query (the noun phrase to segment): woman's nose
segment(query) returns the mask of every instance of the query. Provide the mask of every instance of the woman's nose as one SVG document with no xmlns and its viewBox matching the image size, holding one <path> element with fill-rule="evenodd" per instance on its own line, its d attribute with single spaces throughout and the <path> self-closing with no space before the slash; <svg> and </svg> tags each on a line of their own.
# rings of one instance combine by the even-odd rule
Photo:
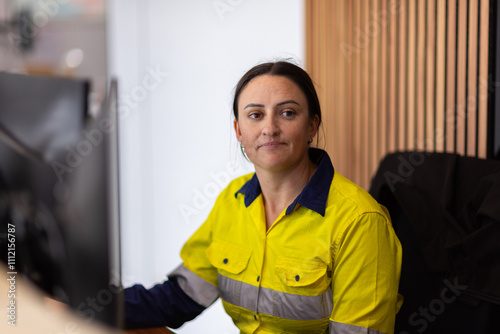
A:
<svg viewBox="0 0 500 334">
<path fill-rule="evenodd" d="M 270 116 L 265 119 L 264 122 L 263 126 L 262 133 L 267 136 L 275 136 L 280 133 L 279 132 L 279 128 L 278 121 L 276 117 Z"/>
</svg>

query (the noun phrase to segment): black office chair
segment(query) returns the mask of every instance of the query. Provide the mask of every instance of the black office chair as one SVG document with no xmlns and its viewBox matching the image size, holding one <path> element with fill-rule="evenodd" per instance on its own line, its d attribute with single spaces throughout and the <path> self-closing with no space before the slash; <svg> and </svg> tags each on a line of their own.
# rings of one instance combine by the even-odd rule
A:
<svg viewBox="0 0 500 334">
<path fill-rule="evenodd" d="M 500 223 L 500 162 L 462 157 L 452 154 L 412 152 L 399 152 L 387 155 L 380 165 L 369 192 L 389 210 L 395 231 L 403 247 L 403 261 L 399 290 L 405 300 L 396 318 L 395 333 L 403 334 L 410 333 L 500 333 L 500 323 L 497 319 L 500 311 Z"/>
</svg>

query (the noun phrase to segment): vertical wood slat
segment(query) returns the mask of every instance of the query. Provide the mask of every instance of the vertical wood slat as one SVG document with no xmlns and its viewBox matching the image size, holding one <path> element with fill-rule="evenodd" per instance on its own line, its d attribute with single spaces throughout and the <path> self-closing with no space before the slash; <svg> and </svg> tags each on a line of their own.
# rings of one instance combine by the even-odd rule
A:
<svg viewBox="0 0 500 334">
<path fill-rule="evenodd" d="M 445 134 L 446 100 L 446 81 L 445 83 L 447 62 L 446 51 L 447 47 L 446 42 L 446 24 L 447 10 L 446 1 L 436 0 L 437 8 L 436 19 L 437 23 L 436 30 L 436 64 L 435 71 L 436 85 L 434 93 L 436 98 L 435 107 L 435 129 L 434 133 L 435 137 L 435 150 L 438 152 L 444 152 L 446 143 Z"/>
<path fill-rule="evenodd" d="M 457 57 L 456 90 L 455 125 L 456 125 L 455 138 L 455 145 L 457 154 L 465 155 L 465 145 L 467 116 L 466 86 L 467 42 L 467 1 L 458 1 L 457 30 L 458 34 L 457 39 Z"/>
<path fill-rule="evenodd" d="M 389 47 L 388 34 L 389 30 L 387 26 L 389 23 L 387 17 L 383 17 L 382 14 L 379 16 L 381 28 L 380 26 L 379 51 L 379 56 L 377 64 L 379 68 L 379 79 L 377 84 L 379 100 L 375 110 L 380 111 L 379 126 L 380 139 L 374 162 L 375 168 L 378 164 L 378 159 L 383 153 L 388 151 L 389 143 L 389 131 L 390 125 L 388 103 L 388 99 L 387 101 L 389 87 L 388 76 L 388 66 L 387 62 L 389 55 Z M 387 0 L 379 0 L 379 13 L 388 13 L 387 12 Z"/>
<path fill-rule="evenodd" d="M 373 0 L 365 4 L 365 12 L 364 33 L 366 34 L 369 41 L 365 55 L 366 63 L 368 71 L 367 75 L 368 79 L 366 82 L 368 86 L 366 86 L 367 96 L 365 122 L 365 141 L 366 145 L 365 149 L 366 163 L 366 168 L 364 168 L 365 180 L 365 184 L 370 182 L 371 172 L 372 167 L 374 164 L 374 156 L 376 153 L 378 139 L 377 141 L 371 140 L 377 137 L 377 119 L 378 113 L 373 113 L 376 106 L 378 94 L 377 89 L 377 75 L 376 62 L 378 57 L 377 50 L 377 39 L 379 35 L 374 18 L 376 14 L 376 6 L 377 0 Z"/>
<path fill-rule="evenodd" d="M 369 88 L 368 123 L 367 133 L 368 141 L 368 168 L 366 168 L 366 179 L 369 180 L 371 176 L 370 174 L 372 169 L 377 163 L 376 156 L 380 139 L 379 131 L 380 127 L 380 112 L 377 108 L 380 93 L 378 84 L 379 74 L 378 61 L 379 57 L 378 46 L 378 40 L 380 36 L 380 26 L 376 23 L 375 19 L 378 12 L 378 0 L 369 1 L 368 7 L 366 31 L 370 39 L 368 56 L 369 60 Z M 372 140 L 372 138 L 378 138 L 378 140 Z"/>
<path fill-rule="evenodd" d="M 467 117 L 465 145 L 466 153 L 472 156 L 477 156 L 476 147 L 477 138 L 478 134 L 476 132 L 477 116 L 476 104 L 477 94 L 477 76 L 478 54 L 478 0 L 469 0 L 469 6 L 468 10 L 469 16 L 468 35 L 467 58 L 467 88 L 466 101 Z"/>
<path fill-rule="evenodd" d="M 415 72 L 416 76 L 415 111 L 415 142 L 412 148 L 420 151 L 424 150 L 425 125 L 426 117 L 426 90 L 425 88 L 427 84 L 426 67 L 427 58 L 426 49 L 427 26 L 426 15 L 427 17 L 426 9 L 427 1 L 420 1 L 416 0 L 416 10 L 417 16 L 416 31 L 416 68 Z"/>
<path fill-rule="evenodd" d="M 362 78 L 361 59 L 360 52 L 357 52 L 353 56 L 356 69 L 354 77 L 355 83 L 354 85 L 355 89 L 352 96 L 354 108 L 353 111 L 355 119 L 354 126 L 354 138 L 355 144 L 354 148 L 355 156 L 353 160 L 353 167 L 355 171 L 355 180 L 361 184 L 362 176 L 362 132 L 361 128 L 362 124 L 362 115 L 361 110 L 362 106 L 359 94 L 362 90 L 361 79 Z M 352 1 L 353 23 L 353 31 L 355 27 L 359 27 L 361 20 L 361 5 L 357 2 Z M 353 43 L 359 51 L 360 45 L 357 43 L 353 33 L 352 40 L 348 41 Z"/>
<path fill-rule="evenodd" d="M 397 79 L 400 60 L 398 54 L 398 23 L 399 25 L 398 17 L 392 17 L 388 14 L 388 27 L 389 32 L 388 45 L 389 53 L 387 61 L 388 73 L 388 104 L 389 116 L 388 141 L 389 141 L 387 149 L 389 151 L 395 151 L 398 146 L 398 137 L 399 133 L 398 116 L 397 110 L 398 106 L 398 83 Z M 387 1 L 387 14 L 389 11 L 389 1 Z"/>
<path fill-rule="evenodd" d="M 353 113 L 350 111 L 353 110 L 353 92 L 355 80 L 354 79 L 354 70 L 355 68 L 353 60 L 343 55 L 342 58 L 346 67 L 343 73 L 345 79 L 344 82 L 346 88 L 345 101 L 345 110 L 343 110 L 346 116 L 346 121 L 345 125 L 348 130 L 348 134 L 345 138 L 345 142 L 351 142 L 354 146 L 353 140 L 355 131 Z M 339 9 L 340 16 L 338 19 L 340 23 L 343 16 L 347 22 L 343 25 L 345 29 L 342 32 L 342 44 L 347 40 L 352 41 L 353 15 L 352 2 L 348 3 L 342 1 L 341 11 Z M 347 145 L 345 145 L 345 153 L 343 157 L 345 161 L 344 170 L 349 179 L 355 179 L 355 174 L 351 164 L 354 158 L 353 150 Z"/>
<path fill-rule="evenodd" d="M 389 152 L 399 150 L 419 150 L 453 152 L 482 157 L 486 157 L 488 41 L 489 0 L 337 0 L 306 0 L 306 68 L 317 83 L 324 116 L 326 141 L 324 146 L 332 157 L 337 170 L 367 189 L 380 159 Z"/>
<path fill-rule="evenodd" d="M 436 128 L 435 121 L 436 111 L 435 107 L 436 97 L 436 86 L 435 88 L 436 79 L 435 75 L 436 59 L 437 52 L 435 43 L 436 39 L 436 5 L 435 0 L 428 0 L 426 8 L 426 45 L 425 78 L 426 78 L 424 87 L 425 93 L 424 109 L 426 113 L 424 119 L 425 120 L 423 136 L 420 140 L 423 144 L 423 149 L 427 151 L 435 151 L 436 147 L 435 128 Z"/>
<path fill-rule="evenodd" d="M 398 127 L 399 129 L 398 150 L 403 150 L 407 149 L 407 141 L 406 136 L 407 132 L 408 108 L 408 87 L 407 83 L 408 67 L 408 46 L 409 40 L 408 36 L 409 32 L 408 25 L 408 14 L 409 10 L 407 1 L 400 1 L 400 8 L 398 17 L 399 21 L 398 32 L 399 38 L 398 42 L 399 44 L 398 51 L 400 65 L 398 69 L 399 76 L 398 81 L 399 90 L 396 94 L 399 101 L 397 112 L 399 117 Z"/>
<path fill-rule="evenodd" d="M 446 142 L 445 147 L 445 152 L 455 152 L 455 111 L 456 102 L 455 99 L 456 86 L 455 88 L 456 66 L 456 38 L 457 34 L 456 5 L 456 0 L 447 0 L 447 42 L 446 53 L 447 65 L 446 72 L 447 76 L 446 81 L 446 91 L 445 128 L 445 138 Z"/>
<path fill-rule="evenodd" d="M 368 126 L 367 122 L 368 112 L 368 90 L 369 86 L 368 79 L 368 60 L 367 51 L 368 44 L 365 36 L 362 43 L 358 42 L 357 48 L 359 52 L 359 64 L 360 64 L 358 76 L 360 90 L 358 91 L 359 107 L 359 112 L 358 112 L 360 127 L 358 130 L 360 143 L 359 150 L 359 159 L 360 177 L 359 182 L 365 185 L 366 171 L 365 165 L 369 162 L 368 157 L 367 145 L 368 143 L 367 130 Z M 360 36 L 366 27 L 365 27 L 367 8 L 359 2 L 356 2 L 358 17 L 357 35 Z M 358 37 L 361 42 L 361 37 Z"/>
<path fill-rule="evenodd" d="M 488 75 L 488 42 L 489 12 L 489 0 L 481 0 L 480 5 L 479 36 L 479 59 L 478 88 L 478 157 L 482 158 L 486 158 L 487 154 L 487 115 Z"/>
<path fill-rule="evenodd" d="M 343 79 L 344 75 L 343 72 L 344 68 L 340 54 L 334 52 L 334 46 L 339 44 L 342 35 L 343 27 L 342 21 L 338 20 L 338 10 L 340 6 L 338 2 L 327 2 L 326 7 L 325 16 L 327 31 L 332 31 L 333 33 L 330 39 L 326 44 L 327 57 L 334 60 L 329 65 L 325 72 L 328 73 L 338 73 L 339 77 Z M 341 98 L 344 91 L 344 85 L 341 80 L 335 80 L 335 76 L 327 75 L 326 77 L 327 87 L 333 87 L 334 91 L 329 94 L 329 110 L 331 110 L 334 116 L 332 122 L 334 126 L 334 131 L 338 134 L 340 138 L 344 138 L 347 134 L 347 130 L 344 124 L 344 99 Z M 333 142 L 334 150 L 337 153 L 339 157 L 343 157 L 345 147 L 341 141 L 336 140 Z M 336 161 L 336 165 L 341 169 L 345 169 L 345 159 L 338 158 Z M 328 20 L 332 15 L 337 17 L 337 20 Z"/>
<path fill-rule="evenodd" d="M 416 112 L 415 108 L 416 104 L 415 100 L 416 100 L 417 75 L 416 70 L 417 34 L 418 32 L 417 27 L 418 23 L 417 18 L 417 0 L 409 0 L 407 11 L 408 19 L 406 28 L 408 37 L 407 52 L 407 73 L 406 77 L 407 85 L 407 106 L 406 104 L 407 111 L 406 128 L 405 149 L 414 149 L 415 145 L 414 138 L 415 140 Z"/>
</svg>

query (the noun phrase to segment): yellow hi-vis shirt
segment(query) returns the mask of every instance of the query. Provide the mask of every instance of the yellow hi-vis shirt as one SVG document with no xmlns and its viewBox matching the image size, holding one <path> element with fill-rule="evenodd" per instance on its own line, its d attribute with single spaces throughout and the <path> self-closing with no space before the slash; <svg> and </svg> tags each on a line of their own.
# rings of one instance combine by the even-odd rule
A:
<svg viewBox="0 0 500 334">
<path fill-rule="evenodd" d="M 282 212 L 270 228 L 266 231 L 265 210 L 259 183 L 255 174 L 238 177 L 220 194 L 208 218 L 186 243 L 180 253 L 184 263 L 169 276 L 176 276 L 181 287 L 196 302 L 208 308 L 219 296 L 227 313 L 242 333 L 393 333 L 396 313 L 401 305 L 398 295 L 402 250 L 391 224 L 389 214 L 368 193 L 333 170 L 333 166 L 325 151 L 310 148 L 311 157 L 321 157 L 317 170 L 304 190 L 290 206 Z"/>
</svg>

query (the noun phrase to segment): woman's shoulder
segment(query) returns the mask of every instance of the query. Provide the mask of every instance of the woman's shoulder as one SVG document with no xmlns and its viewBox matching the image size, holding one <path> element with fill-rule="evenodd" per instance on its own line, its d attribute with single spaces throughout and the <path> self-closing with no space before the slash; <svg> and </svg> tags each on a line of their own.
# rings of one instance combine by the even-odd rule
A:
<svg viewBox="0 0 500 334">
<path fill-rule="evenodd" d="M 352 209 L 356 211 L 360 214 L 370 212 L 378 212 L 385 215 L 385 213 L 381 206 L 368 192 L 358 185 L 341 174 L 336 171 L 335 172 L 330 191 L 330 196 L 331 204 L 334 204 L 346 206 L 352 206 Z"/>
</svg>

